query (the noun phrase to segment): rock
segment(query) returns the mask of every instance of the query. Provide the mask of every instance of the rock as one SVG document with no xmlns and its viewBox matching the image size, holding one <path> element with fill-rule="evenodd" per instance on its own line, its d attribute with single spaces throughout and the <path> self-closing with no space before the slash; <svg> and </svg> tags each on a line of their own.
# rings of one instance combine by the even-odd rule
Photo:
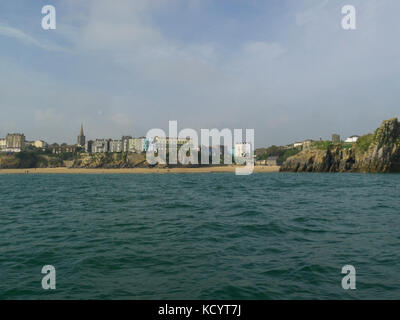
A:
<svg viewBox="0 0 400 320">
<path fill-rule="evenodd" d="M 72 166 L 75 168 L 125 168 L 144 167 L 148 166 L 144 154 L 113 153 L 100 153 L 90 154 L 84 153 L 86 154 L 80 154 L 78 158 L 74 162 Z"/>
<path fill-rule="evenodd" d="M 311 148 L 303 151 L 296 155 L 287 159 L 282 165 L 280 170 L 290 172 L 380 172 L 384 173 L 389 172 L 400 172 L 400 123 L 396 117 L 389 120 L 383 121 L 382 125 L 376 130 L 373 136 L 371 135 L 361 137 L 359 141 L 350 148 L 344 148 L 340 145 L 334 145 L 327 148 L 327 150 L 319 150 L 315 148 Z M 364 144 L 370 140 L 369 144 Z"/>
</svg>

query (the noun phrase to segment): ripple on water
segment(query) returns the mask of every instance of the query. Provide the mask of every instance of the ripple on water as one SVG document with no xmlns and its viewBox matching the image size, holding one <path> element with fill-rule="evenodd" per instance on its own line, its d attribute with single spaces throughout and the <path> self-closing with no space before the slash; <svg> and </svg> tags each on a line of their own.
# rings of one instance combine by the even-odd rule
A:
<svg viewBox="0 0 400 320">
<path fill-rule="evenodd" d="M 209 299 L 368 299 L 381 298 L 394 299 L 400 297 L 400 265 L 400 239 L 396 226 L 400 225 L 398 186 L 400 175 L 311 174 L 273 174 L 256 174 L 242 178 L 229 174 L 147 175 L 2 175 L 0 182 L 0 200 L 2 207 L 0 214 L 0 263 L 2 270 L 0 277 L 0 299 Z M 51 293 L 40 290 L 41 266 L 52 263 L 57 269 L 57 291 Z M 357 270 L 357 290 L 348 294 L 341 289 L 341 267 L 346 264 L 353 264 Z"/>
</svg>

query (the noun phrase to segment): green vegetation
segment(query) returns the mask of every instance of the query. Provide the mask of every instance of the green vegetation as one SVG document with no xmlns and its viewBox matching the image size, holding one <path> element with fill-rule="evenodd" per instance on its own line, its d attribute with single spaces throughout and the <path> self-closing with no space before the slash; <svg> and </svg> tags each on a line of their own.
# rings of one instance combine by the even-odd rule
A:
<svg viewBox="0 0 400 320">
<path fill-rule="evenodd" d="M 295 155 L 301 151 L 301 147 L 294 148 L 290 148 L 282 146 L 277 146 L 273 145 L 265 149 L 266 148 L 258 149 L 256 151 L 257 157 L 257 161 L 260 160 L 267 160 L 269 157 L 274 156 L 278 156 L 281 163 L 287 159 L 288 158 Z"/>
<path fill-rule="evenodd" d="M 313 148 L 321 150 L 328 150 L 330 146 L 334 145 L 333 144 L 332 141 L 326 140 L 322 141 L 316 141 L 311 144 L 311 148 Z"/>
<path fill-rule="evenodd" d="M 57 156 L 52 156 L 48 158 L 48 166 L 51 167 L 58 167 L 63 166 L 63 161 L 61 157 Z"/>
<path fill-rule="evenodd" d="M 17 153 L 13 154 L 2 154 L 0 157 L 0 168 L 16 169 L 21 168 L 35 168 L 56 167 L 63 166 L 63 159 L 62 155 L 45 154 L 44 152 L 27 151 Z"/>
<path fill-rule="evenodd" d="M 19 167 L 22 168 L 35 168 L 37 164 L 37 160 L 38 158 L 37 154 L 30 152 L 21 152 L 16 154 L 16 157 L 19 161 Z"/>
<path fill-rule="evenodd" d="M 297 154 L 300 152 L 300 148 L 292 148 L 284 151 L 283 155 L 279 156 L 279 159 L 281 163 L 282 163 L 288 159 L 288 158 Z"/>
<path fill-rule="evenodd" d="M 342 142 L 341 145 L 342 148 L 345 149 L 349 149 L 353 147 L 353 143 L 346 142 Z"/>
<path fill-rule="evenodd" d="M 340 147 L 344 149 L 348 149 L 352 148 L 354 144 L 352 143 L 345 142 L 333 143 L 334 142 L 327 140 L 323 140 L 325 141 L 316 141 L 311 144 L 311 148 L 327 151 L 330 147 L 336 146 Z"/>
<path fill-rule="evenodd" d="M 278 156 L 282 154 L 283 154 L 283 147 L 279 147 L 274 145 L 270 146 L 271 147 L 256 150 L 257 158 L 257 160 L 266 160 L 268 157 L 273 156 Z M 258 152 L 259 150 L 260 152 L 260 153 Z"/>
<path fill-rule="evenodd" d="M 375 135 L 373 134 L 368 134 L 362 136 L 357 140 L 356 145 L 359 150 L 363 152 L 366 152 L 374 141 Z"/>
</svg>

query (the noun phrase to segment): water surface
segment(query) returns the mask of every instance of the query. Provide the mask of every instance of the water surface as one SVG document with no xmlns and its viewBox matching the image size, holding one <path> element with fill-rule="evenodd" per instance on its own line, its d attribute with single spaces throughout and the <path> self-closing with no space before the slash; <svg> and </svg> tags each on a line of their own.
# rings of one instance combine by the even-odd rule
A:
<svg viewBox="0 0 400 320">
<path fill-rule="evenodd" d="M 71 175 L 0 175 L 0 299 L 375 299 L 400 299 L 400 218 L 399 175 L 257 173 L 250 176 L 236 176 L 230 173 L 221 174 Z M 54 292 L 41 289 L 41 267 L 49 264 L 55 266 L 57 273 L 57 288 Z M 346 291 L 341 288 L 341 268 L 348 264 L 355 265 L 357 272 L 357 290 Z"/>
</svg>

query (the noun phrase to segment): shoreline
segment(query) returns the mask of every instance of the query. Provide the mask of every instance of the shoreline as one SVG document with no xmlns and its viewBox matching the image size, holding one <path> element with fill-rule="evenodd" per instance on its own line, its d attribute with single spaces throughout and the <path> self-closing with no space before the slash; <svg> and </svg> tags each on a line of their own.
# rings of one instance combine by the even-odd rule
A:
<svg viewBox="0 0 400 320">
<path fill-rule="evenodd" d="M 15 169 L 0 169 L 0 175 L 3 174 L 155 174 L 153 173 L 162 174 L 191 173 L 227 173 L 231 172 L 234 173 L 237 166 L 218 166 L 216 167 L 183 168 L 120 168 L 115 169 L 93 168 L 68 168 L 64 167 L 50 168 L 37 168 Z M 280 166 L 255 166 L 253 173 L 266 172 L 279 172 Z"/>
</svg>

